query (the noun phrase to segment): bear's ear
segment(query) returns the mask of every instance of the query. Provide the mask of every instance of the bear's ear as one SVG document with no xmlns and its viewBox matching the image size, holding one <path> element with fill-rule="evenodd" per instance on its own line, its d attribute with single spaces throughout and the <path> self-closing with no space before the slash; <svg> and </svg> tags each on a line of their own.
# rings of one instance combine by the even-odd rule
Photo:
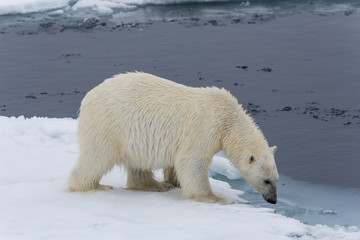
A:
<svg viewBox="0 0 360 240">
<path fill-rule="evenodd" d="M 252 154 L 251 157 L 249 159 L 249 163 L 252 164 L 255 160 L 255 158 Z"/>
<path fill-rule="evenodd" d="M 270 148 L 272 151 L 274 155 L 277 149 L 277 146 L 274 146 Z"/>
</svg>

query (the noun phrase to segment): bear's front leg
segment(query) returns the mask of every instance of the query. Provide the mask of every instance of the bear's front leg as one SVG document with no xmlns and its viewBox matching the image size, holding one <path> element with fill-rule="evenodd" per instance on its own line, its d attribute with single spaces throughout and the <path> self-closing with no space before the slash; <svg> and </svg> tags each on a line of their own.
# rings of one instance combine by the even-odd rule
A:
<svg viewBox="0 0 360 240">
<path fill-rule="evenodd" d="M 235 203 L 233 200 L 218 196 L 213 193 L 211 187 L 208 176 L 208 168 L 211 162 L 212 161 L 205 161 L 197 159 L 189 159 L 191 158 L 178 161 L 175 165 L 176 172 L 182 189 L 182 198 L 196 200 L 194 201 L 209 203 L 216 203 L 224 205 Z"/>
</svg>

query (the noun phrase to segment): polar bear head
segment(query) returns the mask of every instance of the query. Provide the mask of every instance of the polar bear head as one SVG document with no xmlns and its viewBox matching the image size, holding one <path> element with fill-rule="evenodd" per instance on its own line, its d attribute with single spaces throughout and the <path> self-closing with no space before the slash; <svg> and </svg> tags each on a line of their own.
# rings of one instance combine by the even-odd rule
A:
<svg viewBox="0 0 360 240">
<path fill-rule="evenodd" d="M 272 147 L 264 146 L 260 148 L 256 147 L 253 149 L 245 151 L 242 157 L 239 158 L 240 160 L 237 165 L 239 170 L 242 175 L 263 197 L 267 202 L 274 204 L 277 202 L 277 189 L 276 184 L 279 178 L 277 168 L 275 162 L 274 155 L 277 149 L 277 146 Z"/>
<path fill-rule="evenodd" d="M 234 124 L 227 133 L 227 136 L 223 144 L 223 150 L 232 164 L 236 168 L 249 184 L 253 186 L 263 197 L 268 202 L 274 204 L 277 202 L 277 189 L 276 184 L 279 177 L 274 157 L 277 148 L 276 146 L 270 147 L 269 146 L 261 131 L 250 116 L 243 114 L 244 118 L 240 120 L 241 124 Z"/>
<path fill-rule="evenodd" d="M 276 184 L 279 178 L 277 168 L 275 162 L 274 155 L 277 149 L 277 146 L 269 147 L 268 148 L 267 144 L 259 144 L 259 146 L 253 145 L 250 149 L 245 149 L 239 146 L 239 151 L 232 152 L 228 157 L 231 162 L 249 184 L 253 186 L 263 197 L 268 203 L 275 204 L 277 201 L 277 189 Z"/>
</svg>

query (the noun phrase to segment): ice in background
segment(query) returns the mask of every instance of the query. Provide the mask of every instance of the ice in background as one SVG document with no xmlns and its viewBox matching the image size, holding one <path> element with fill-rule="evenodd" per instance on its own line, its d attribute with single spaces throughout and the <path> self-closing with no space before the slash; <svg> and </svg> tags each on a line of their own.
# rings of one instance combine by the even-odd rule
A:
<svg viewBox="0 0 360 240">
<path fill-rule="evenodd" d="M 30 118 L 32 119 L 0 117 L 0 166 L 0 190 L 2 194 L 0 201 L 0 239 L 97 239 L 101 238 L 106 239 L 217 239 L 221 238 L 236 239 L 306 239 L 359 240 L 360 230 L 354 226 L 346 227 L 342 226 L 308 225 L 292 218 L 299 209 L 295 207 L 283 196 L 278 200 L 288 212 L 280 211 L 283 215 L 277 213 L 279 208 L 272 209 L 267 206 L 253 206 L 254 192 L 247 187 L 238 190 L 223 181 L 210 178 L 211 185 L 215 193 L 236 200 L 238 204 L 224 206 L 177 199 L 180 193 L 179 189 L 163 193 L 128 191 L 124 190 L 126 174 L 117 168 L 104 178 L 102 183 L 112 185 L 116 188 L 112 191 L 85 194 L 67 193 L 66 183 L 69 172 L 74 165 L 78 154 L 76 132 L 77 121 L 72 119 Z M 210 170 L 211 175 L 217 175 L 232 180 L 233 185 L 238 184 L 243 187 L 242 179 L 229 164 L 224 157 L 216 156 Z M 336 214 L 330 209 L 323 209 L 319 214 L 329 215 Z M 245 197 L 250 199 L 252 204 L 246 204 Z M 156 175 L 161 180 L 161 171 Z"/>
<path fill-rule="evenodd" d="M 169 6 L 176 7 L 176 5 L 187 5 L 193 7 L 215 3 L 215 5 L 228 4 L 234 4 L 236 10 L 244 14 L 253 13 L 269 13 L 277 11 L 282 8 L 284 13 L 299 10 L 299 8 L 317 12 L 328 12 L 346 11 L 350 14 L 355 11 L 359 6 L 359 2 L 355 0 L 339 1 L 341 0 L 303 1 L 294 0 L 274 1 L 253 1 L 219 0 L 51 0 L 19 0 L 5 1 L 0 1 L 0 15 L 10 15 L 34 13 L 45 13 L 46 16 L 53 17 L 58 17 L 63 15 L 67 17 L 72 16 L 85 16 L 89 17 L 94 16 L 102 17 L 107 16 L 112 16 L 123 12 L 132 11 L 149 6 Z M 293 8 L 297 5 L 297 9 Z"/>
</svg>

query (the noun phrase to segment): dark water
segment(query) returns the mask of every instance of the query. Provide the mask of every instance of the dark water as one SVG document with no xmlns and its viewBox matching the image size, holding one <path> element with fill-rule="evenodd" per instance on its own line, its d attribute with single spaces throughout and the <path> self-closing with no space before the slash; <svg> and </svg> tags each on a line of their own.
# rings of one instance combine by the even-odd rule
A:
<svg viewBox="0 0 360 240">
<path fill-rule="evenodd" d="M 143 5 L 131 11 L 115 10 L 111 17 L 98 17 L 89 12 L 91 18 L 84 19 L 78 14 L 50 17 L 45 13 L 0 16 L 0 114 L 7 116 L 21 116 L 75 117 L 81 101 L 87 91 L 114 74 L 133 70 L 149 72 L 191 86 L 219 86 L 230 90 L 255 118 L 270 143 L 279 147 L 276 158 L 280 174 L 311 183 L 360 189 L 360 158 L 358 150 L 360 146 L 360 16 L 356 1 L 339 2 L 331 1 L 330 5 L 317 2 L 286 1 L 251 2 L 250 7 L 239 2 L 215 3 L 194 3 L 166 5 Z"/>
</svg>

